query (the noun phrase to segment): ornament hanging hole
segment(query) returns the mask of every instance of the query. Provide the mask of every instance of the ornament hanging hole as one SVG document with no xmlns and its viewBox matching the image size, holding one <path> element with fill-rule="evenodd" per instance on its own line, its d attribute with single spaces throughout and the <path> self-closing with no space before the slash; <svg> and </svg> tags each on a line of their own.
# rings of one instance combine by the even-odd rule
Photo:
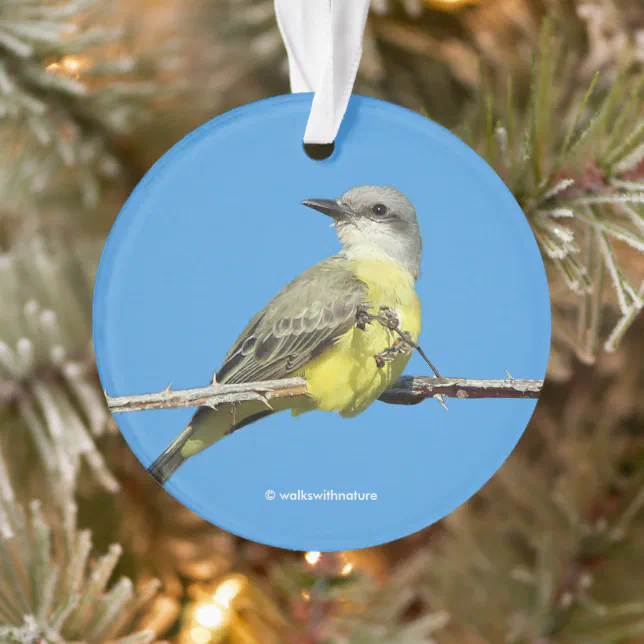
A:
<svg viewBox="0 0 644 644">
<path fill-rule="evenodd" d="M 313 143 L 305 143 L 303 145 L 304 150 L 308 157 L 317 161 L 324 160 L 332 156 L 335 149 L 335 142 L 321 144 Z"/>
</svg>

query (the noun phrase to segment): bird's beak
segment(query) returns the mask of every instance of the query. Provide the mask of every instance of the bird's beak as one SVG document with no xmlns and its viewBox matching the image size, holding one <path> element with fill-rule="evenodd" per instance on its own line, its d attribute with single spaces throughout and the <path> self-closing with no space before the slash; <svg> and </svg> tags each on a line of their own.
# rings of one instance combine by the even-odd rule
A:
<svg viewBox="0 0 644 644">
<path fill-rule="evenodd" d="M 347 208 L 336 201 L 331 199 L 307 199 L 302 202 L 303 205 L 323 213 L 331 217 L 335 220 L 344 218 L 349 214 Z"/>
</svg>

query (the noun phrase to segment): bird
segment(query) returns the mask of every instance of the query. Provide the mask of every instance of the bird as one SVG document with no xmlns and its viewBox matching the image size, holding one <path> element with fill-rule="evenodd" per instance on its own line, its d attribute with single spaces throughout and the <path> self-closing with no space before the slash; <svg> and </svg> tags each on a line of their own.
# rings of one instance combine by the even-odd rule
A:
<svg viewBox="0 0 644 644">
<path fill-rule="evenodd" d="M 270 408 L 261 400 L 211 407 L 200 407 L 180 434 L 147 470 L 162 486 L 187 461 L 230 433 L 277 412 L 289 409 L 294 416 L 313 410 L 338 413 L 343 418 L 354 418 L 372 404 L 402 373 L 410 357 L 410 351 L 394 351 L 400 335 L 386 324 L 373 323 L 383 309 L 391 312 L 412 347 L 421 333 L 421 304 L 415 286 L 420 274 L 422 238 L 415 209 L 408 197 L 394 187 L 361 185 L 350 189 L 337 199 L 305 199 L 301 204 L 331 218 L 341 247 L 339 252 L 306 270 L 281 290 L 248 324 L 229 350 L 213 381 L 219 384 L 249 383 L 297 376 L 305 378 L 307 396 L 273 400 Z M 387 360 L 377 359 L 384 352 L 391 352 Z"/>
</svg>

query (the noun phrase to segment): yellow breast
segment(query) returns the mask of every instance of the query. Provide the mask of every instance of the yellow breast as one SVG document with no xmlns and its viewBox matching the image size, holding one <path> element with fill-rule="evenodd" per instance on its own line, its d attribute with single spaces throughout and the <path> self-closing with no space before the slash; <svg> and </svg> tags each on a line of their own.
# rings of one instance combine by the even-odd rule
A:
<svg viewBox="0 0 644 644">
<path fill-rule="evenodd" d="M 345 417 L 356 416 L 380 396 L 382 392 L 400 376 L 410 356 L 398 354 L 393 361 L 379 368 L 374 356 L 391 346 L 399 336 L 375 321 L 363 331 L 355 327 L 339 338 L 336 344 L 305 366 L 298 374 L 307 379 L 309 393 L 315 402 L 314 408 L 326 411 L 337 411 Z M 421 332 L 421 305 L 414 288 L 414 278 L 397 263 L 370 259 L 353 261 L 350 266 L 356 276 L 368 286 L 371 312 L 376 314 L 381 304 L 390 307 L 398 314 L 401 329 L 410 333 L 415 340 Z"/>
</svg>

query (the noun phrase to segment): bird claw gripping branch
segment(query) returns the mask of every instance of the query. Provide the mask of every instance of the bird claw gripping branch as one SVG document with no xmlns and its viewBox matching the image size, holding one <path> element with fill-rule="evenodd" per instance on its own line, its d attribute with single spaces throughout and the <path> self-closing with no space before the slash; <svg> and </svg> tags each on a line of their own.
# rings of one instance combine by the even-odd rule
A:
<svg viewBox="0 0 644 644">
<path fill-rule="evenodd" d="M 400 324 L 399 319 L 395 311 L 391 307 L 384 305 L 380 305 L 380 315 L 371 314 L 366 306 L 360 305 L 357 310 L 356 317 L 358 328 L 365 331 L 367 324 L 372 324 L 375 320 L 384 326 L 384 327 L 397 332 L 400 337 L 395 341 L 391 347 L 388 347 L 374 356 L 378 368 L 384 367 L 384 365 L 393 361 L 397 355 L 409 355 L 416 346 L 409 332 L 403 332 L 400 328 Z"/>
<path fill-rule="evenodd" d="M 409 355 L 413 350 L 413 346 L 405 340 L 397 339 L 391 347 L 386 348 L 382 351 L 374 356 L 378 368 L 382 368 L 386 364 L 393 361 L 397 355 Z"/>
</svg>

